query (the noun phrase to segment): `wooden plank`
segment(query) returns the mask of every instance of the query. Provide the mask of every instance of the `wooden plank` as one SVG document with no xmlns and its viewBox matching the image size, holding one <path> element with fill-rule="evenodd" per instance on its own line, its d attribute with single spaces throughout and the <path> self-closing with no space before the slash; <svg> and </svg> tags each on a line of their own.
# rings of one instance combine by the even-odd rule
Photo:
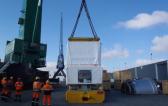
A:
<svg viewBox="0 0 168 106">
<path fill-rule="evenodd" d="M 164 94 L 168 94 L 168 80 L 163 80 L 162 83 L 162 89 L 163 87 L 162 93 Z"/>
</svg>

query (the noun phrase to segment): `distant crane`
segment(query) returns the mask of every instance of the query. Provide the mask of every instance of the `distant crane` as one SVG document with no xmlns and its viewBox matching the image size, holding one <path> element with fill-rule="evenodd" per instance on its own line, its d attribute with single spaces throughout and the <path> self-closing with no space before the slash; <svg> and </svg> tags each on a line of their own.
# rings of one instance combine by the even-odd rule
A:
<svg viewBox="0 0 168 106">
<path fill-rule="evenodd" d="M 64 64 L 64 60 L 63 47 L 63 17 L 61 12 L 61 16 L 60 29 L 60 35 L 59 48 L 59 53 L 57 63 L 56 69 L 57 67 L 57 73 L 56 71 L 53 77 L 55 80 L 56 76 L 61 76 L 59 75 L 66 77 L 66 75 L 64 71 L 63 70 L 65 66 Z"/>
</svg>

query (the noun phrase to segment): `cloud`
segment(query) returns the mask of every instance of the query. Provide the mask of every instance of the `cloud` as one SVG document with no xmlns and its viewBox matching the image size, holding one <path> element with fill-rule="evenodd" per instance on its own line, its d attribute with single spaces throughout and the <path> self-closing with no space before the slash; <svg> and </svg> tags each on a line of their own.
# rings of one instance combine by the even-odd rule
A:
<svg viewBox="0 0 168 106">
<path fill-rule="evenodd" d="M 105 59 L 119 58 L 125 58 L 129 56 L 129 51 L 125 48 L 124 48 L 120 45 L 115 45 L 112 49 L 107 51 L 102 54 L 102 58 Z"/>
<path fill-rule="evenodd" d="M 137 15 L 132 19 L 124 22 L 119 22 L 118 25 L 126 28 L 133 29 L 140 29 L 149 27 L 154 26 L 161 24 L 168 24 L 168 12 L 164 11 L 155 11 L 151 14 L 145 13 L 141 13 Z"/>
<path fill-rule="evenodd" d="M 161 61 L 163 61 L 163 59 L 157 59 L 153 60 L 149 59 L 137 59 L 135 63 L 135 65 L 139 66 L 153 63 Z"/>
<path fill-rule="evenodd" d="M 152 44 L 153 44 L 151 48 L 152 51 L 157 52 L 163 52 L 168 53 L 168 35 L 163 35 L 165 36 L 157 36 L 152 40 Z"/>
<path fill-rule="evenodd" d="M 136 54 L 140 55 L 144 53 L 144 50 L 140 49 L 138 49 L 137 51 L 136 49 Z"/>
<path fill-rule="evenodd" d="M 47 62 L 47 67 L 52 67 L 56 68 L 57 63 L 55 62 Z"/>
<path fill-rule="evenodd" d="M 152 61 L 148 59 L 139 59 L 137 60 L 136 60 L 135 64 L 139 66 L 139 65 L 143 65 L 152 63 Z"/>
<path fill-rule="evenodd" d="M 56 68 L 56 64 L 58 63 L 54 62 L 47 62 L 46 65 L 46 67 L 38 68 L 39 70 L 44 71 L 49 71 L 50 77 L 52 77 L 57 70 Z"/>
</svg>

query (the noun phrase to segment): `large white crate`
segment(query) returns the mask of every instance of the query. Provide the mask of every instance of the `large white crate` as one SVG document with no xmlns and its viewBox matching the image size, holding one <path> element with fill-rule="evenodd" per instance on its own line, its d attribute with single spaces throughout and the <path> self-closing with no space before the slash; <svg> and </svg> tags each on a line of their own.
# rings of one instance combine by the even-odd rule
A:
<svg viewBox="0 0 168 106">
<path fill-rule="evenodd" d="M 66 82 L 67 86 L 69 84 L 102 84 L 102 74 L 103 70 L 102 67 L 98 66 L 90 65 L 91 66 L 87 65 L 72 65 L 66 68 L 67 73 Z M 85 80 L 87 81 L 81 82 L 79 80 L 79 75 L 80 77 L 79 72 L 80 70 L 84 70 L 85 71 L 90 70 L 91 74 L 91 80 L 89 81 Z"/>
<path fill-rule="evenodd" d="M 101 66 L 101 46 L 100 41 L 70 41 L 68 42 L 67 61 L 67 65 L 66 70 L 67 74 L 66 81 L 67 84 L 102 84 L 102 74 L 103 70 Z"/>
<path fill-rule="evenodd" d="M 67 60 L 67 65 L 86 65 L 90 64 L 88 65 L 93 64 L 100 65 L 101 63 L 101 48 L 100 41 L 69 41 L 68 43 Z"/>
</svg>

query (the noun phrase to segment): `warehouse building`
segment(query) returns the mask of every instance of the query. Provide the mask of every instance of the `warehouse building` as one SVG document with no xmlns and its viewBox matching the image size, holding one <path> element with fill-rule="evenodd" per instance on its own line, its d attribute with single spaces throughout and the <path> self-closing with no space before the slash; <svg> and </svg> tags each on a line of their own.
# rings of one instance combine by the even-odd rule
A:
<svg viewBox="0 0 168 106">
<path fill-rule="evenodd" d="M 127 71 L 131 73 L 132 78 L 138 78 L 136 79 L 141 78 L 149 78 L 159 80 L 168 80 L 168 60 L 164 60 L 166 61 L 162 61 L 158 62 L 145 65 L 132 68 L 124 70 L 121 71 Z"/>
</svg>

